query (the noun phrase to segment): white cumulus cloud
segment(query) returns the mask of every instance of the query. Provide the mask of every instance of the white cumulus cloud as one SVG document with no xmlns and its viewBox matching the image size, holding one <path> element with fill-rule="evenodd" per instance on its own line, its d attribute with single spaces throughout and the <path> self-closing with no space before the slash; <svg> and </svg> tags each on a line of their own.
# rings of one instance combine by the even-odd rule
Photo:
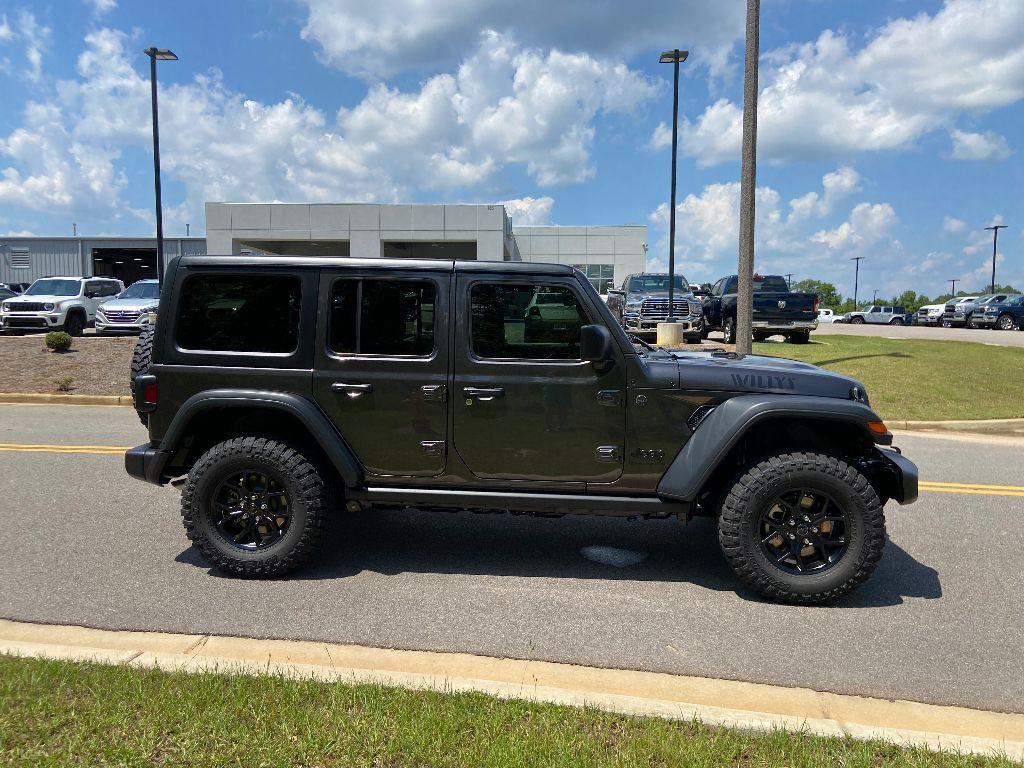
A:
<svg viewBox="0 0 1024 768">
<path fill-rule="evenodd" d="M 549 196 L 537 197 L 526 197 L 501 201 L 511 219 L 514 226 L 543 226 L 551 224 L 551 215 L 555 199 Z"/>
<path fill-rule="evenodd" d="M 953 143 L 951 158 L 958 160 L 1002 161 L 1012 154 L 1005 137 L 991 131 L 980 133 L 954 130 L 950 133 Z"/>
</svg>

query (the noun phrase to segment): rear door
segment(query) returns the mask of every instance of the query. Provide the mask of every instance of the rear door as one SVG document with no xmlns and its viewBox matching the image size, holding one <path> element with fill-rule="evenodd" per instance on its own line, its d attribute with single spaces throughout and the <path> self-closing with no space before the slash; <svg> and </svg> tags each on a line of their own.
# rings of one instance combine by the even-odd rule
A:
<svg viewBox="0 0 1024 768">
<path fill-rule="evenodd" d="M 400 476 L 436 476 L 444 471 L 447 454 L 448 302 L 452 274 L 450 270 L 343 270 L 322 271 L 320 286 L 320 321 L 318 326 L 313 387 L 315 400 L 334 422 L 369 474 Z"/>
<path fill-rule="evenodd" d="M 474 475 L 481 478 L 548 482 L 611 482 L 620 476 L 625 448 L 625 403 L 626 385 L 624 361 L 616 348 L 616 363 L 603 371 L 579 358 L 579 327 L 601 319 L 588 294 L 571 277 L 458 272 L 455 374 L 452 402 L 454 441 L 458 454 Z M 557 311 L 532 313 L 539 296 L 545 296 L 544 305 L 558 307 Z"/>
</svg>

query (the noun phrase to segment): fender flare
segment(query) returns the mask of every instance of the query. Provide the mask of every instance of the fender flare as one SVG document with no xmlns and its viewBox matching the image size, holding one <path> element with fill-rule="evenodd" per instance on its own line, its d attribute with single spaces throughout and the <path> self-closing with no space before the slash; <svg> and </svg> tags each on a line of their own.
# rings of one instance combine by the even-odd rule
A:
<svg viewBox="0 0 1024 768">
<path fill-rule="evenodd" d="M 214 408 L 256 408 L 280 411 L 296 417 L 322 449 L 338 473 L 347 488 L 359 487 L 363 482 L 363 471 L 353 452 L 330 421 L 309 399 L 289 393 L 249 390 L 220 389 L 200 392 L 189 397 L 178 410 L 160 442 L 159 452 L 164 457 L 152 471 L 159 477 L 168 460 L 177 451 L 193 417 L 202 412 Z"/>
<path fill-rule="evenodd" d="M 859 425 L 866 436 L 874 442 L 889 444 L 893 440 L 891 435 L 875 435 L 865 425 L 870 421 L 881 421 L 880 417 L 869 407 L 857 401 L 823 397 L 773 394 L 738 395 L 722 403 L 701 422 L 698 428 L 676 456 L 660 480 L 657 489 L 658 495 L 671 500 L 692 501 L 729 452 L 751 428 L 765 421 L 783 418 L 805 418 L 824 421 L 838 421 Z"/>
</svg>

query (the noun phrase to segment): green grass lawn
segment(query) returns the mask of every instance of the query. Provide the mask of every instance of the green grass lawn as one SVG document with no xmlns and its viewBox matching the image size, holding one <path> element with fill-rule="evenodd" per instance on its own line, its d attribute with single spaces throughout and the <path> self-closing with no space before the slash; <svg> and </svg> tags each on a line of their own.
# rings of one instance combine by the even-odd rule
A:
<svg viewBox="0 0 1024 768">
<path fill-rule="evenodd" d="M 494 699 L 480 694 L 452 694 L 263 677 L 170 673 L 160 671 L 0 656 L 0 764 L 6 767 L 100 765 L 151 766 L 389 766 L 553 766 L 754 766 L 1009 766 L 1009 761 L 898 747 L 883 743 L 819 737 L 780 731 L 759 734 L 682 722 L 620 716 L 593 710 Z"/>
<path fill-rule="evenodd" d="M 812 342 L 806 345 L 773 342 L 755 343 L 753 352 L 809 362 L 858 379 L 865 384 L 873 407 L 883 418 L 917 420 L 981 419 L 1024 417 L 1024 349 L 966 342 L 899 340 L 870 337 L 812 334 Z"/>
</svg>

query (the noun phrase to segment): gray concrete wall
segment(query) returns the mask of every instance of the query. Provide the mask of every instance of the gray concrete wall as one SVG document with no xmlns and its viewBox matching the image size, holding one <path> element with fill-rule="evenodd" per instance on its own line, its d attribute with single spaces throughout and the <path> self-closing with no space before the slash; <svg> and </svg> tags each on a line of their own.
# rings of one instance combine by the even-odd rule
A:
<svg viewBox="0 0 1024 768">
<path fill-rule="evenodd" d="M 381 241 L 452 241 L 476 243 L 478 260 L 519 260 L 509 221 L 502 205 L 283 204 L 244 204 L 208 202 L 206 206 L 207 249 L 210 254 L 238 254 L 249 244 L 272 241 L 294 243 L 297 252 L 303 252 L 303 242 L 322 247 L 324 243 L 337 242 L 342 253 L 342 243 L 347 243 L 349 256 L 371 258 L 381 257 Z"/>
<path fill-rule="evenodd" d="M 647 226 L 643 225 L 562 227 L 554 226 L 532 227 L 514 227 L 513 231 L 523 261 L 556 263 L 574 265 L 613 265 L 614 284 L 619 285 L 628 274 L 644 271 L 646 259 Z"/>
</svg>

